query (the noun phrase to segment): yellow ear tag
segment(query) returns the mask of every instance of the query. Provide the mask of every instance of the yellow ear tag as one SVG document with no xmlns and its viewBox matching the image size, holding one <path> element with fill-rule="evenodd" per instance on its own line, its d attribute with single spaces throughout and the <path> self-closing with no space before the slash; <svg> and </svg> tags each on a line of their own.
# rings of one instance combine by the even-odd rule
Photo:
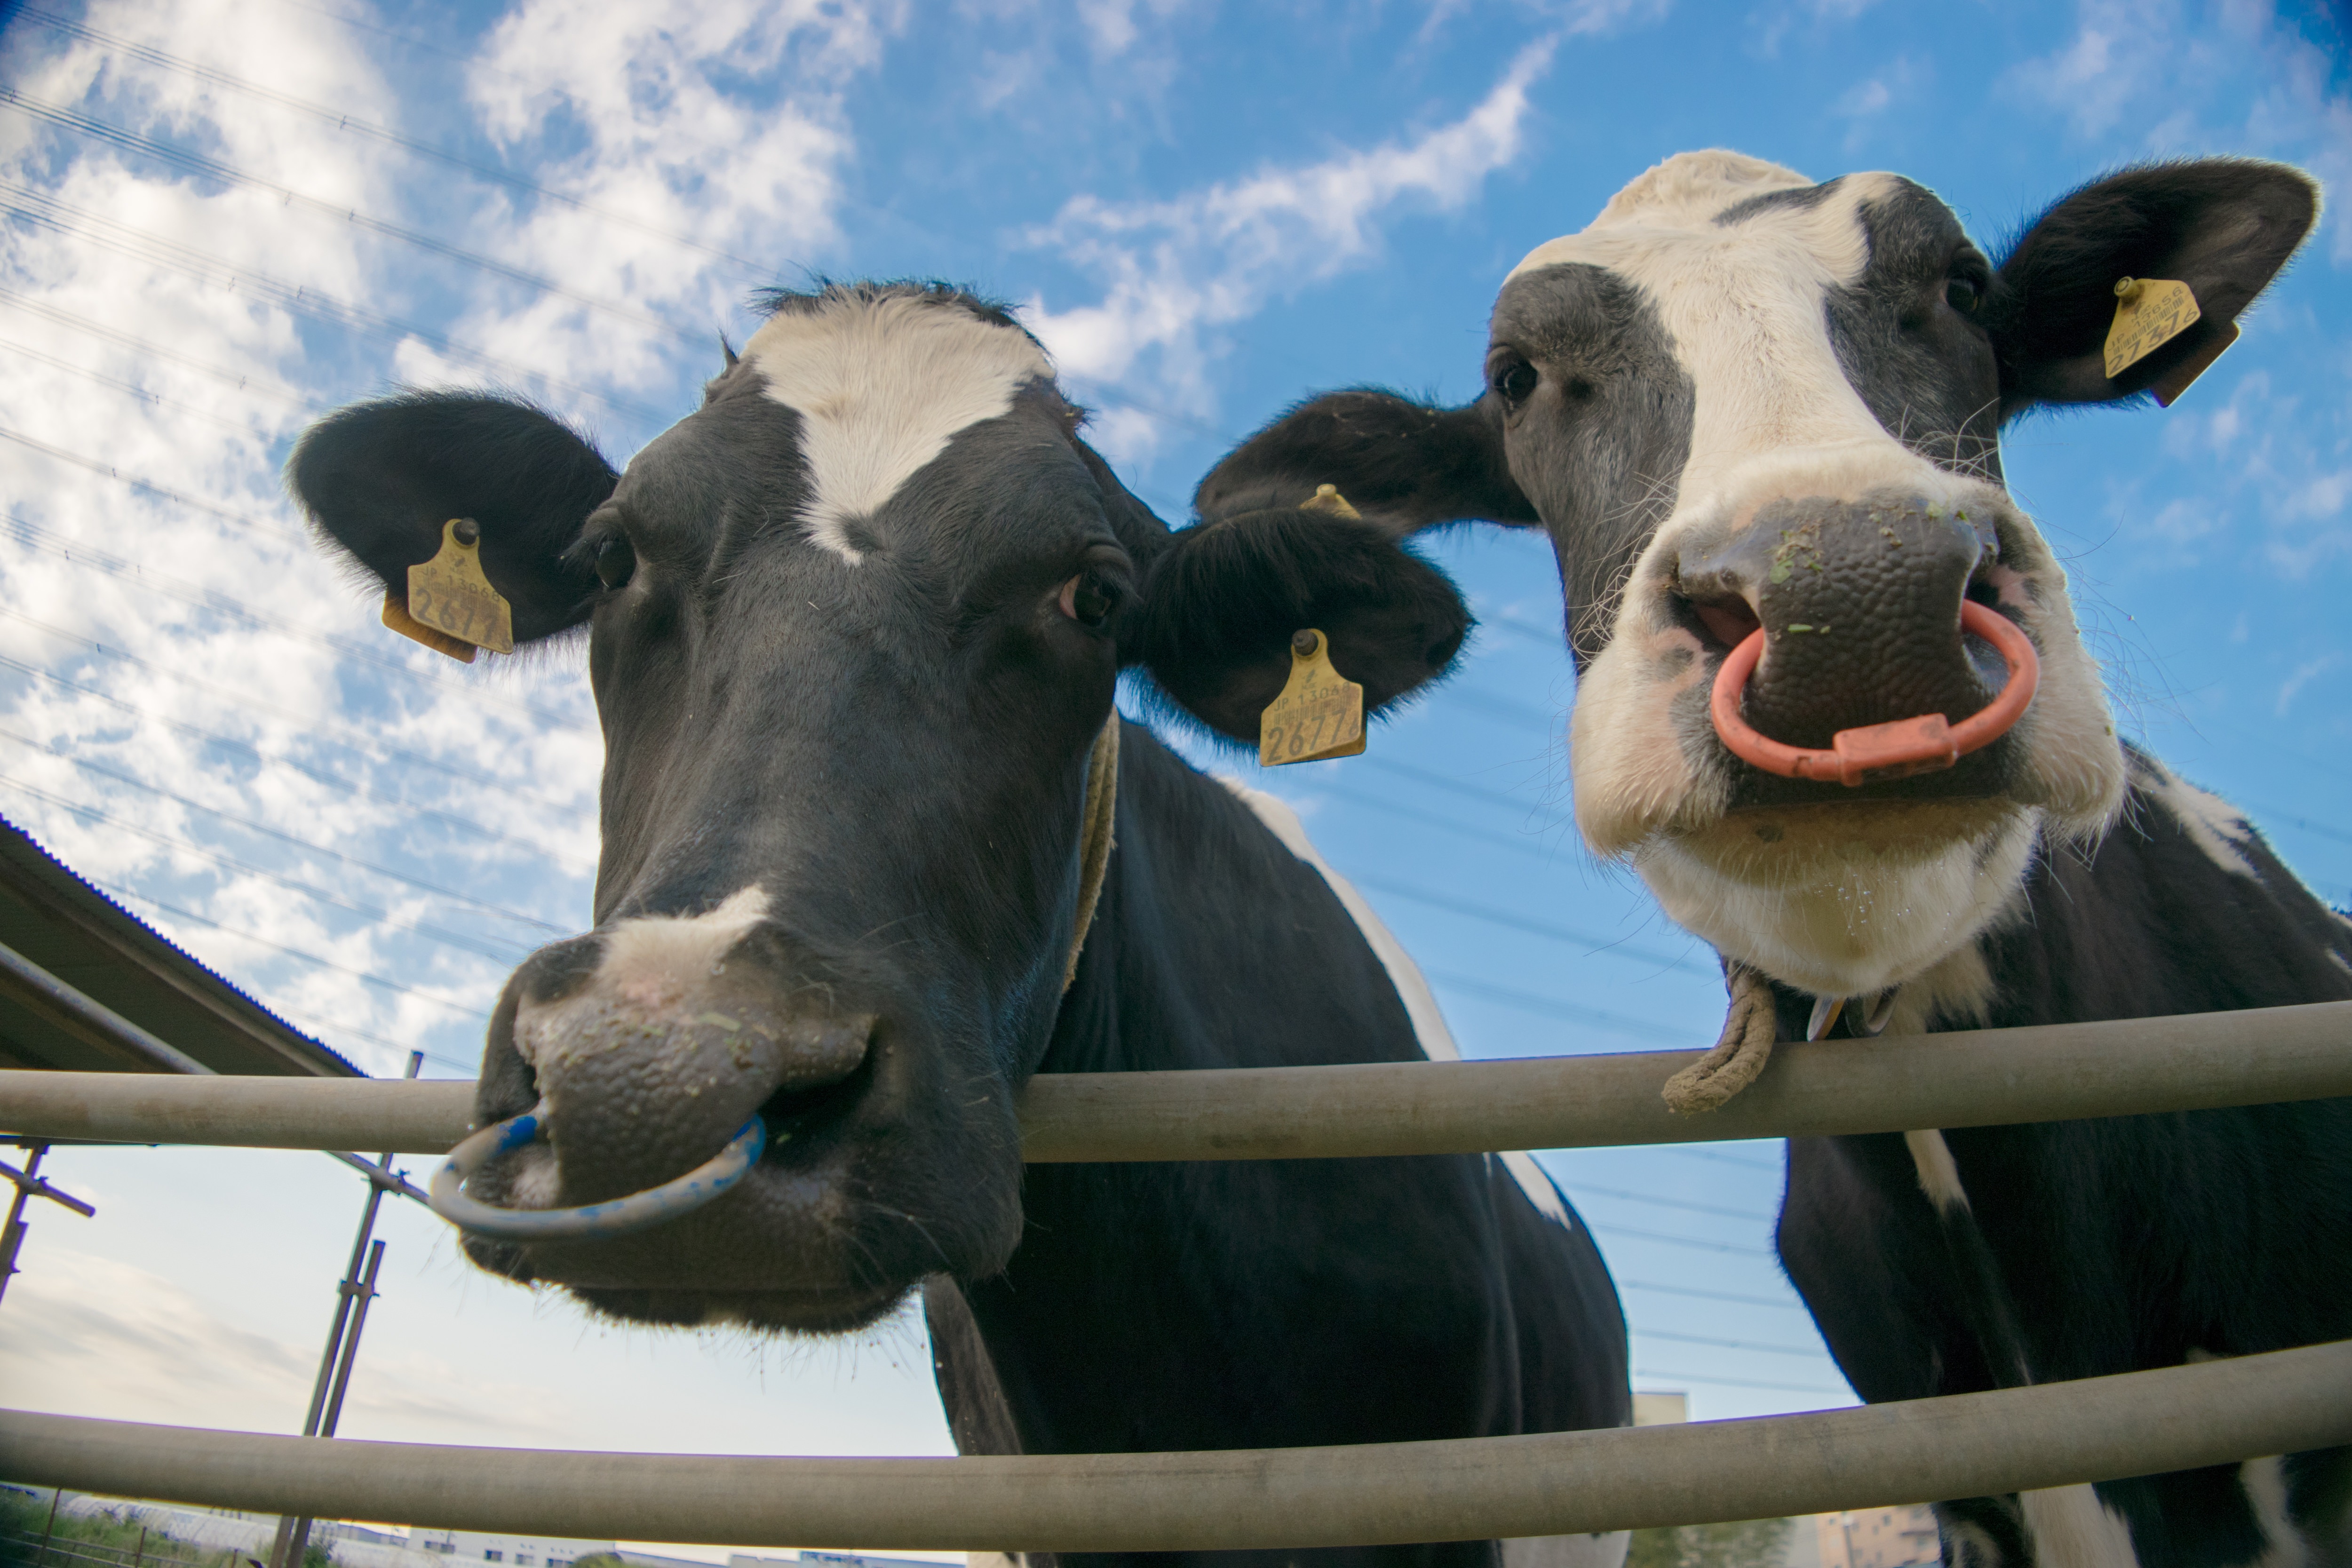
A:
<svg viewBox="0 0 2352 1568">
<path fill-rule="evenodd" d="M 1298 510 L 1321 512 L 1353 521 L 1360 521 L 1360 514 L 1338 490 L 1335 485 L 1328 483 L 1318 484 L 1313 498 L 1299 504 Z"/>
<path fill-rule="evenodd" d="M 452 519 L 445 524 L 443 544 L 434 558 L 408 568 L 405 605 L 397 605 L 388 592 L 383 617 L 386 626 L 469 663 L 476 647 L 510 655 L 514 648 L 509 605 L 489 583 L 478 561 L 479 528 L 471 519 Z M 413 626 L 435 633 L 435 637 L 420 637 Z M 463 651 L 446 645 L 453 642 L 463 647 Z"/>
<path fill-rule="evenodd" d="M 2109 380 L 2184 331 L 2200 318 L 2200 310 L 2188 284 L 2177 280 L 2123 279 L 2114 286 L 2118 307 L 2105 345 L 2104 367 Z"/>
<path fill-rule="evenodd" d="M 1319 630 L 1307 629 L 1295 634 L 1291 643 L 1292 668 L 1284 689 L 1262 713 L 1260 765 L 1270 766 L 1360 754 L 1365 748 L 1362 687 L 1343 678 L 1328 661 L 1326 637 Z"/>
</svg>

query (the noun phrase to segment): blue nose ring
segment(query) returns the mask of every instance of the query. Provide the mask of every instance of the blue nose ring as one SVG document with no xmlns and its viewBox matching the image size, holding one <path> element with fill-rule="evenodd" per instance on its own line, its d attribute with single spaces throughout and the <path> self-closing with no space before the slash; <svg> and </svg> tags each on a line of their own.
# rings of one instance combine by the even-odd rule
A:
<svg viewBox="0 0 2352 1568">
<path fill-rule="evenodd" d="M 548 1105 L 543 1100 L 530 1111 L 483 1129 L 467 1137 L 452 1150 L 429 1184 L 429 1206 L 445 1220 L 471 1234 L 505 1240 L 607 1239 L 633 1234 L 682 1216 L 724 1194 L 758 1163 L 768 1141 L 764 1122 L 755 1114 L 711 1160 L 668 1183 L 613 1200 L 570 1208 L 511 1209 L 495 1207 L 465 1195 L 464 1184 L 491 1159 L 538 1142 L 546 1135 Z"/>
</svg>

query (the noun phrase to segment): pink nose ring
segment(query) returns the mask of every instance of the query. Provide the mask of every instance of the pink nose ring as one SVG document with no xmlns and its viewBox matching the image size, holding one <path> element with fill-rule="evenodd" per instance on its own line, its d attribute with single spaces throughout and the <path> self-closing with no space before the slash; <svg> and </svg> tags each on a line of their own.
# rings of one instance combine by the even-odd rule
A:
<svg viewBox="0 0 2352 1568">
<path fill-rule="evenodd" d="M 545 1135 L 548 1106 L 543 1100 L 532 1110 L 472 1133 L 452 1150 L 429 1184 L 428 1201 L 435 1213 L 467 1232 L 505 1240 L 533 1241 L 623 1237 L 672 1220 L 706 1205 L 728 1191 L 757 1164 L 768 1140 L 764 1122 L 754 1115 L 712 1160 L 664 1184 L 603 1203 L 560 1209 L 501 1209 L 466 1195 L 463 1184 L 489 1159 L 535 1142 Z"/>
<path fill-rule="evenodd" d="M 1959 756 L 1985 748 L 2013 727 L 2032 701 L 2038 686 L 2038 656 L 2029 637 L 2006 617 L 1973 601 L 1963 600 L 1959 613 L 1962 629 L 1990 643 L 2004 657 L 2010 679 L 1989 706 L 1954 725 L 1938 712 L 1835 732 L 1830 750 L 1792 746 L 1766 737 L 1745 721 L 1740 711 L 1746 686 L 1764 651 L 1766 633 L 1759 626 L 1724 658 L 1711 690 L 1710 716 L 1725 746 L 1748 763 L 1779 776 L 1837 782 L 1851 787 L 1873 779 L 1895 779 L 1953 766 Z"/>
</svg>

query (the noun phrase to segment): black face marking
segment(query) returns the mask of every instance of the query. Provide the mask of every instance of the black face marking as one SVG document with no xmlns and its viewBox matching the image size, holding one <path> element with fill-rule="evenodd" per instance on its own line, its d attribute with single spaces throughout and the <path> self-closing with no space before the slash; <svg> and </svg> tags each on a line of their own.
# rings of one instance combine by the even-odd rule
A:
<svg viewBox="0 0 2352 1568">
<path fill-rule="evenodd" d="M 1487 366 L 1490 397 L 1507 405 L 1505 440 L 1512 476 L 1546 521 L 1554 541 L 1567 604 L 1571 648 L 1580 662 L 1593 657 L 1607 641 L 1612 594 L 1644 542 L 1672 510 L 1690 447 L 1696 393 L 1656 313 L 1638 289 L 1605 268 L 1576 262 L 1517 276 L 1505 286 L 1493 313 Z"/>
<path fill-rule="evenodd" d="M 1787 209 L 1810 210 L 1824 201 L 1843 186 L 1843 176 L 1820 184 L 1769 192 L 1744 199 L 1717 213 L 1713 221 L 1719 226 L 1729 226 L 1763 213 Z"/>
<path fill-rule="evenodd" d="M 1990 339 L 1972 313 L 1953 303 L 1972 294 L 1980 301 L 1991 286 L 1991 268 L 1944 202 L 1906 180 L 1894 195 L 1864 204 L 1860 210 L 1870 257 L 1861 280 L 1850 287 L 1831 289 L 1825 305 L 1828 331 L 1848 380 L 1883 426 L 1903 445 L 1942 468 L 2000 484 L 1998 437 L 2000 408 L 1999 371 Z"/>
</svg>

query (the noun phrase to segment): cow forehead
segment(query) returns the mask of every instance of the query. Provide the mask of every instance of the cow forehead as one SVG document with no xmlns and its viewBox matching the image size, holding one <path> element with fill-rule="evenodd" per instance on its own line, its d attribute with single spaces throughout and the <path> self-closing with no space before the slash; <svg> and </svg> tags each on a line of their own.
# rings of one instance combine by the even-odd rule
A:
<svg viewBox="0 0 2352 1568">
<path fill-rule="evenodd" d="M 742 356 L 763 378 L 767 396 L 798 413 L 808 499 L 803 519 L 810 538 L 854 565 L 863 559 L 845 525 L 883 507 L 908 479 L 940 455 L 958 431 L 1006 414 L 1025 384 L 1053 379 L 1053 368 L 1040 346 L 1019 328 L 986 320 L 955 302 L 911 295 L 827 296 L 772 316 L 747 342 Z"/>
<path fill-rule="evenodd" d="M 1748 283 L 1769 286 L 1801 281 L 1850 287 L 1859 281 L 1870 261 L 1870 226 L 1865 209 L 1916 188 L 1900 175 L 1884 173 L 1852 174 L 1818 185 L 1778 166 L 1741 160 L 1777 177 L 1653 184 L 1654 169 L 1621 193 L 1586 229 L 1535 247 L 1511 271 L 1505 282 L 1546 267 L 1578 263 L 1605 267 L 1662 296 L 1691 282 L 1719 289 Z"/>
</svg>

